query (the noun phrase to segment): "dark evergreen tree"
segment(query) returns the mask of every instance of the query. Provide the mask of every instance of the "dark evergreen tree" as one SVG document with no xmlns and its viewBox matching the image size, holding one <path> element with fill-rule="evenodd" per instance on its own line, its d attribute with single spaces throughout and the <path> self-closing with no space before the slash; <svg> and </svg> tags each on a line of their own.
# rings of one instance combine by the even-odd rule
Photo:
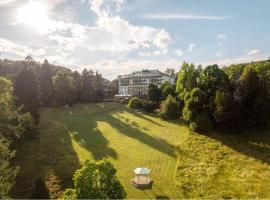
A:
<svg viewBox="0 0 270 200">
<path fill-rule="evenodd" d="M 259 95 L 261 91 L 261 85 L 257 72 L 250 66 L 249 66 L 245 68 L 240 78 L 241 96 L 241 101 L 244 108 L 247 112 L 248 112 L 252 111 L 255 100 Z"/>
<path fill-rule="evenodd" d="M 50 65 L 46 59 L 45 58 L 44 62 L 41 67 L 40 72 L 39 80 L 40 84 L 40 88 L 41 100 L 43 106 L 50 106 L 52 102 L 53 98 L 53 89 L 52 78 L 52 74 L 51 70 Z"/>
<path fill-rule="evenodd" d="M 161 99 L 161 92 L 159 88 L 157 88 L 159 87 L 153 84 L 150 84 L 148 88 L 148 100 L 155 102 L 158 106 Z"/>
<path fill-rule="evenodd" d="M 75 96 L 74 101 L 78 103 L 79 102 L 81 102 L 81 95 L 82 91 L 81 82 L 81 76 L 78 71 L 76 71 L 72 73 L 72 76 L 74 80 L 75 94 Z"/>
<path fill-rule="evenodd" d="M 104 88 L 102 75 L 97 72 L 96 72 L 94 80 L 94 87 L 95 101 L 99 101 L 98 102 L 103 100 L 105 92 L 104 93 Z"/>
<path fill-rule="evenodd" d="M 88 103 L 94 100 L 94 88 L 93 84 L 94 80 L 94 72 L 91 70 L 84 69 L 82 73 L 81 80 L 81 101 L 84 103 Z"/>
<path fill-rule="evenodd" d="M 16 102 L 18 106 L 23 105 L 23 111 L 28 112 L 32 115 L 36 122 L 37 123 L 38 122 L 39 114 L 38 110 L 40 105 L 40 100 L 39 85 L 37 79 L 35 75 L 31 69 L 29 65 L 21 71 L 16 78 L 15 82 L 14 83 L 14 93 L 17 98 Z"/>
<path fill-rule="evenodd" d="M 67 105 L 72 106 L 75 102 L 75 91 L 74 80 L 70 72 L 64 71 L 59 71 L 53 78 L 53 83 L 55 92 L 56 102 L 60 105 Z"/>
</svg>

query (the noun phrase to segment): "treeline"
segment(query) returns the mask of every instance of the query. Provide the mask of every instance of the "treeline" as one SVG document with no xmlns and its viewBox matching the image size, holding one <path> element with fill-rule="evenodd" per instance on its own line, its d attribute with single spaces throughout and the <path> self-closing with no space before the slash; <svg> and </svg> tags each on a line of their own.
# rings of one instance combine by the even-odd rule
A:
<svg viewBox="0 0 270 200">
<path fill-rule="evenodd" d="M 228 67 L 220 68 L 216 65 L 208 66 L 204 68 L 201 66 L 196 66 L 192 64 L 184 63 L 183 64 L 177 75 L 176 85 L 172 85 L 168 83 L 164 83 L 160 88 L 154 85 L 150 85 L 147 100 L 141 100 L 137 98 L 131 99 L 128 105 L 132 108 L 140 109 L 153 112 L 156 108 L 160 108 L 160 117 L 166 119 L 182 117 L 188 124 L 191 130 L 198 131 L 206 131 L 213 128 L 224 129 L 230 131 L 240 131 L 246 128 L 263 126 L 267 123 L 270 113 L 270 60 L 251 63 L 232 65 Z M 152 109 L 148 110 L 143 106 L 144 102 L 153 103 L 157 106 Z"/>
<path fill-rule="evenodd" d="M 64 105 L 71 106 L 76 103 L 85 103 L 102 101 L 108 91 L 115 91 L 114 87 L 110 87 L 110 82 L 105 79 L 97 72 L 90 70 L 84 69 L 82 73 L 53 65 L 46 60 L 41 64 L 36 62 L 28 55 L 24 61 L 17 61 L 1 60 L 0 63 L 0 198 L 8 198 L 8 194 L 15 182 L 16 175 L 19 169 L 11 164 L 12 160 L 15 155 L 15 150 L 29 140 L 38 136 L 37 131 L 37 126 L 39 118 L 39 108 L 44 107 L 59 106 Z"/>
<path fill-rule="evenodd" d="M 37 63 L 29 56 L 23 61 L 13 61 L 5 60 L 0 62 L 0 75 L 8 78 L 12 80 L 14 88 L 14 94 L 17 98 L 16 102 L 17 106 L 22 105 L 25 112 L 30 112 L 36 121 L 38 121 L 40 107 L 46 107 L 64 105 L 71 106 L 76 103 L 85 103 L 102 101 L 106 96 L 115 94 L 117 85 L 116 85 L 115 81 L 111 83 L 102 77 L 102 75 L 97 72 L 85 69 L 80 73 L 76 71 L 72 71 L 66 68 L 53 65 L 46 60 L 41 64 Z"/>
</svg>

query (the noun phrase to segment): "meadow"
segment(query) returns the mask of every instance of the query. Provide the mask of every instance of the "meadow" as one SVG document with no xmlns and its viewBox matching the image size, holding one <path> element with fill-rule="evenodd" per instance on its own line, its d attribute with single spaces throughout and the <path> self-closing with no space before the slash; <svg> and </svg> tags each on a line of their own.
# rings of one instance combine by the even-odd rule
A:
<svg viewBox="0 0 270 200">
<path fill-rule="evenodd" d="M 117 170 L 117 175 L 126 189 L 129 198 L 179 198 L 182 196 L 176 190 L 174 181 L 177 157 L 176 146 L 187 138 L 188 131 L 186 127 L 176 122 L 168 122 L 160 120 L 156 115 L 147 115 L 140 112 L 133 111 L 122 105 L 111 103 L 113 104 L 99 104 L 78 105 L 71 108 L 51 108 L 43 110 L 40 121 L 40 138 L 34 140 L 23 147 L 17 161 L 21 168 L 21 173 L 18 175 L 15 193 L 16 197 L 29 197 L 34 187 L 34 183 L 35 179 L 40 177 L 44 179 L 49 190 L 50 196 L 54 198 L 59 197 L 64 188 L 72 186 L 72 173 L 76 169 L 86 160 L 99 160 L 103 158 L 107 158 L 112 161 Z M 140 165 L 152 169 L 151 178 L 155 181 L 152 190 L 139 190 L 133 187 L 130 182 L 134 175 L 133 170 Z"/>
<path fill-rule="evenodd" d="M 240 136 L 224 135 L 213 133 L 204 135 L 190 132 L 186 126 L 180 120 L 170 121 L 163 121 L 155 114 L 147 114 L 132 110 L 123 105 L 111 103 L 79 104 L 73 107 L 47 108 L 42 110 L 39 128 L 40 133 L 39 137 L 24 145 L 18 152 L 15 162 L 20 168 L 15 188 L 12 192 L 12 197 L 30 198 L 35 188 L 35 180 L 39 178 L 43 179 L 48 188 L 48 192 L 51 198 L 58 198 L 65 188 L 72 187 L 72 173 L 86 160 L 98 160 L 105 158 L 111 160 L 117 170 L 117 175 L 127 191 L 127 198 L 155 199 L 162 198 L 234 198 L 251 198 L 256 197 L 269 198 L 270 185 L 267 180 L 270 180 L 269 150 L 269 132 L 263 133 L 257 140 L 246 138 L 246 144 Z M 141 166 L 147 167 L 152 170 L 151 177 L 154 182 L 152 190 L 139 190 L 133 187 L 130 182 L 135 168 Z"/>
</svg>

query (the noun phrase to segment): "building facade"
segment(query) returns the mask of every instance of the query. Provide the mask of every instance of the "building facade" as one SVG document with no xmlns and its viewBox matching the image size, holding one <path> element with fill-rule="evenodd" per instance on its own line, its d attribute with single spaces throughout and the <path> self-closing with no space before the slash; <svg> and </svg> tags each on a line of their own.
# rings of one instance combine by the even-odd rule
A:
<svg viewBox="0 0 270 200">
<path fill-rule="evenodd" d="M 175 81 L 175 77 L 170 76 L 158 70 L 143 70 L 141 71 L 137 71 L 130 74 L 125 75 L 121 76 L 118 77 L 119 81 L 119 96 L 138 96 L 143 97 L 147 95 L 148 93 L 148 88 L 150 84 L 154 84 L 160 87 L 163 83 L 167 81 L 174 85 Z"/>
</svg>

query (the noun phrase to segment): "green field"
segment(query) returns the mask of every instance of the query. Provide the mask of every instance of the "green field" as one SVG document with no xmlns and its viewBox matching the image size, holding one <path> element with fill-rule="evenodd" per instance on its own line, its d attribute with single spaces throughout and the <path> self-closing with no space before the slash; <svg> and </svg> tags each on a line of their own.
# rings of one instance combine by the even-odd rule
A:
<svg viewBox="0 0 270 200">
<path fill-rule="evenodd" d="M 21 168 L 12 197 L 29 198 L 34 190 L 34 181 L 39 177 L 44 179 L 49 190 L 50 196 L 54 198 L 58 197 L 65 188 L 72 186 L 72 174 L 86 159 L 97 160 L 107 158 L 111 160 L 117 169 L 117 174 L 128 194 L 128 198 L 185 198 L 189 197 L 220 198 L 252 198 L 256 197 L 269 198 L 270 184 L 270 159 L 269 132 L 250 138 L 246 136 L 244 141 L 241 136 L 231 136 L 212 133 L 208 135 L 202 135 L 195 133 L 190 133 L 184 124 L 179 121 L 161 121 L 156 114 L 146 114 L 128 109 L 126 106 L 111 103 L 99 104 L 77 105 L 71 108 L 52 108 L 42 110 L 39 129 L 40 137 L 32 140 L 17 151 L 16 162 Z M 130 185 L 130 180 L 133 176 L 133 169 L 140 166 L 145 166 L 152 170 L 151 178 L 155 181 L 152 190 L 139 190 Z"/>
<path fill-rule="evenodd" d="M 83 162 L 88 159 L 94 160 L 98 160 L 105 157 L 111 160 L 117 169 L 117 174 L 128 194 L 128 198 L 157 198 L 161 197 L 180 198 L 181 196 L 176 190 L 174 181 L 177 157 L 176 152 L 176 145 L 180 143 L 186 139 L 188 134 L 186 127 L 180 125 L 180 123 L 163 121 L 154 115 L 152 116 L 130 110 L 124 106 L 116 104 L 90 104 L 88 105 L 81 105 L 71 108 L 64 108 L 46 109 L 42 111 L 40 123 L 40 139 L 32 141 L 21 150 L 17 161 L 21 168 L 16 187 L 15 195 L 21 197 L 27 197 L 33 187 L 34 179 L 38 177 L 45 177 L 50 193 L 51 197 L 57 197 L 61 193 L 63 188 L 71 185 L 71 180 L 72 172 Z M 149 167 L 152 171 L 151 176 L 154 181 L 153 189 L 144 191 L 133 188 L 130 183 L 135 168 L 140 166 Z"/>
</svg>

